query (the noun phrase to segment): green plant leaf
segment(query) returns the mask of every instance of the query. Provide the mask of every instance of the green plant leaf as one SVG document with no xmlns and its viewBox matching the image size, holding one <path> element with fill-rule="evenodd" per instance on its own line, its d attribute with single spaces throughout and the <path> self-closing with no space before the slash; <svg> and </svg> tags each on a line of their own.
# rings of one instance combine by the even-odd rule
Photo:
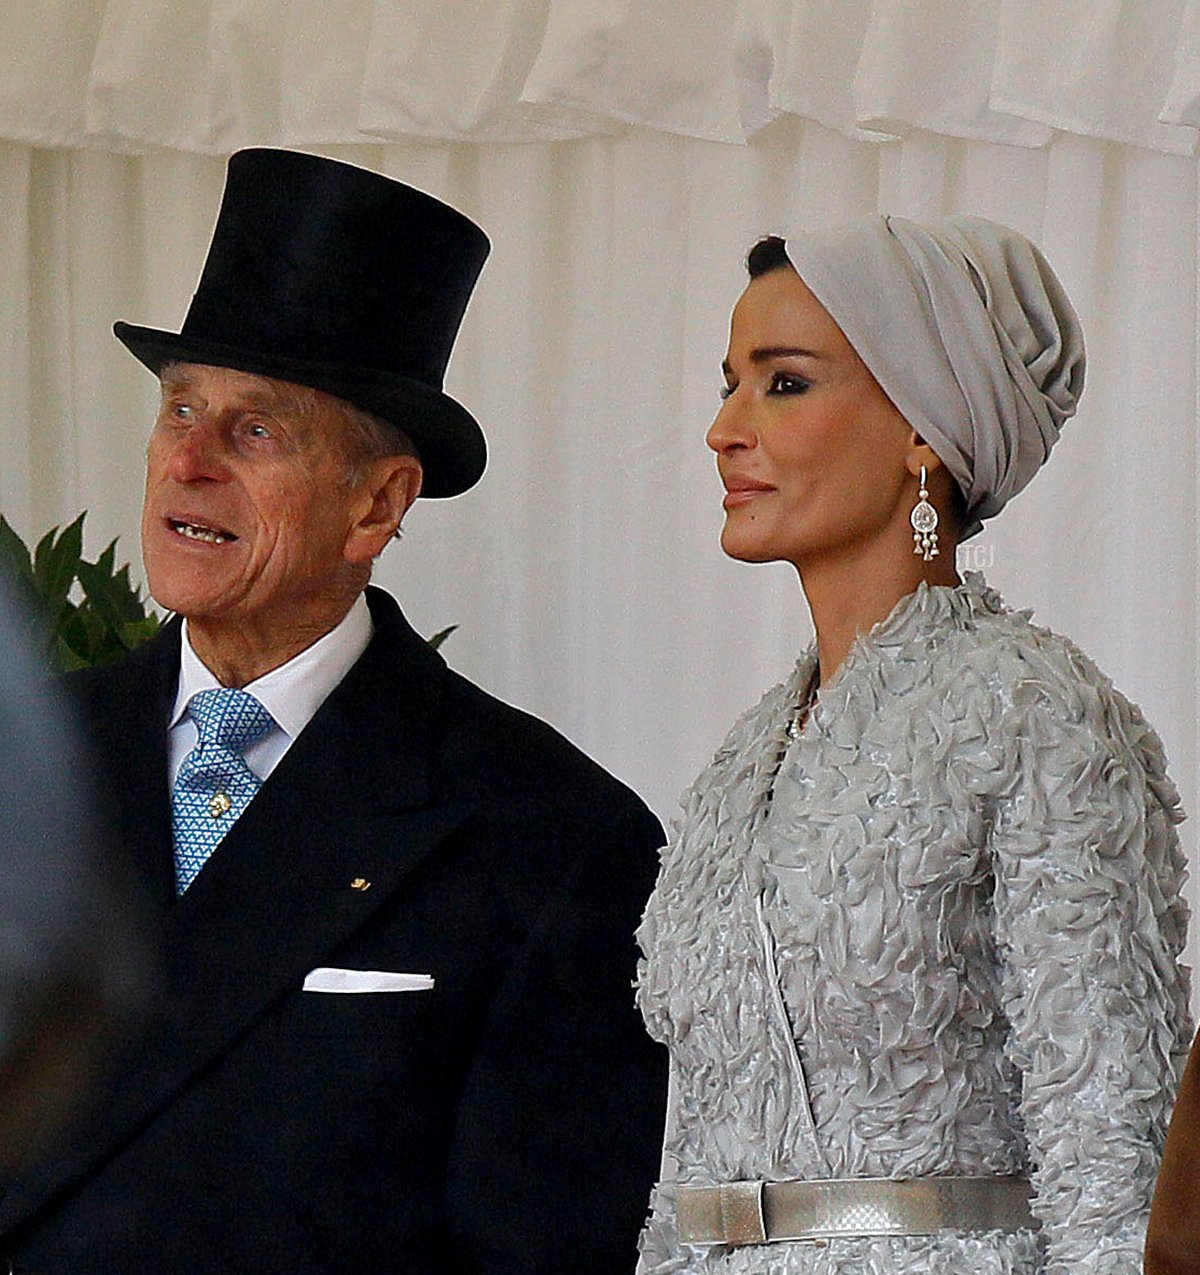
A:
<svg viewBox="0 0 1200 1275">
<path fill-rule="evenodd" d="M 435 652 L 459 626 L 456 624 L 452 624 L 434 634 L 434 635 L 427 639 L 427 643 Z"/>
<path fill-rule="evenodd" d="M 60 635 L 55 639 L 54 656 L 54 665 L 60 672 L 70 672 L 91 666 L 92 660 L 78 654 Z"/>
<path fill-rule="evenodd" d="M 94 564 L 90 564 L 98 571 L 110 576 L 115 573 L 115 554 L 117 541 L 115 537 L 104 550 Z"/>
<path fill-rule="evenodd" d="M 114 586 L 122 612 L 127 622 L 131 622 L 145 618 L 147 611 L 139 590 L 134 587 L 130 580 L 128 563 L 114 575 Z"/>
<path fill-rule="evenodd" d="M 68 644 L 75 652 L 84 652 L 91 646 L 86 614 L 75 608 L 63 617 L 57 628 L 57 637 Z"/>
<path fill-rule="evenodd" d="M 6 574 L 32 583 L 33 575 L 31 557 L 24 543 L 3 515 L 0 515 L 0 570 Z"/>
<path fill-rule="evenodd" d="M 29 641 L 36 650 L 48 650 L 53 631 L 53 623 L 46 614 L 34 584 L 31 556 L 24 543 L 4 517 L 0 514 L 0 574 L 11 580 L 17 597 L 26 603 L 21 618 Z"/>
<path fill-rule="evenodd" d="M 0 572 L 16 579 L 31 601 L 30 627 L 52 664 L 64 671 L 112 662 L 155 633 L 162 621 L 142 600 L 140 593 L 130 582 L 128 565 L 116 566 L 116 540 L 108 545 L 93 564 L 82 558 L 84 512 L 60 532 L 56 527 L 41 538 L 32 554 L 6 520 L 0 515 Z M 82 588 L 82 600 L 77 603 L 69 596 L 76 579 Z"/>
<path fill-rule="evenodd" d="M 145 608 L 129 579 L 129 566 L 124 566 L 114 575 L 111 568 L 112 554 L 107 550 L 95 564 L 80 562 L 78 566 L 78 577 L 88 604 L 115 629 L 124 624 L 138 621 L 145 617 Z"/>
<path fill-rule="evenodd" d="M 154 635 L 162 625 L 162 620 L 156 615 L 146 615 L 139 619 L 121 625 L 116 632 L 122 647 L 126 650 L 131 650 Z"/>
<path fill-rule="evenodd" d="M 34 554 L 33 567 L 34 585 L 48 615 L 56 616 L 66 601 L 76 576 L 82 553 L 82 529 L 85 513 L 81 514 L 59 534 L 57 527 L 47 533 L 38 544 Z"/>
</svg>

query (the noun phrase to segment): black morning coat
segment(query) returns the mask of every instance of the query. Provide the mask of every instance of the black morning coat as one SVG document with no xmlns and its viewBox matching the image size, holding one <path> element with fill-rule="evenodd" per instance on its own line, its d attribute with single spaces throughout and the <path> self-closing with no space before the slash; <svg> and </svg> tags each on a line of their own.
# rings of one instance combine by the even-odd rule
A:
<svg viewBox="0 0 1200 1275">
<path fill-rule="evenodd" d="M 294 744 L 185 895 L 174 900 L 165 730 L 179 669 L 177 622 L 118 665 L 73 677 L 94 739 L 111 816 L 149 889 L 164 954 L 162 985 L 141 1038 L 48 1163 L 11 1186 L 0 1202 L 0 1251 L 15 1270 L 47 1275 L 272 1275 L 449 1275 L 620 1275 L 631 1270 L 661 1147 L 666 1057 L 647 1039 L 632 1001 L 636 926 L 655 873 L 661 826 L 640 800 L 545 724 L 495 700 L 456 674 L 413 632 L 388 594 L 369 590 L 375 633 L 368 648 Z M 320 966 L 433 975 L 434 990 L 368 994 L 302 992 L 305 974 Z"/>
</svg>

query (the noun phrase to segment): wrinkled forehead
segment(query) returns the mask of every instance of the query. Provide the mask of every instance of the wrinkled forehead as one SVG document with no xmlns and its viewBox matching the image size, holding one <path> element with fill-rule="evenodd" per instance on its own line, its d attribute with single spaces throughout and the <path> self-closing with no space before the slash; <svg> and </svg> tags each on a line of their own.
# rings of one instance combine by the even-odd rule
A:
<svg viewBox="0 0 1200 1275">
<path fill-rule="evenodd" d="M 159 373 L 160 384 L 164 397 L 183 392 L 190 393 L 207 402 L 251 410 L 261 410 L 277 416 L 290 416 L 307 421 L 319 415 L 326 399 L 333 401 L 330 396 L 307 386 L 216 365 L 173 362 L 164 366 Z"/>
</svg>

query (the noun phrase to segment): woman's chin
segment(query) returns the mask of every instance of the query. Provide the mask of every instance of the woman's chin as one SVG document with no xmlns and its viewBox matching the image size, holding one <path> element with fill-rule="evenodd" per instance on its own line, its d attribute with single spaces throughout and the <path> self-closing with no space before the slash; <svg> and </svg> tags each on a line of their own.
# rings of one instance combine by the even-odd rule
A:
<svg viewBox="0 0 1200 1275">
<path fill-rule="evenodd" d="M 772 550 L 760 537 L 741 534 L 727 526 L 722 533 L 720 542 L 723 552 L 732 559 L 750 563 L 760 563 L 774 561 L 781 556 Z"/>
</svg>

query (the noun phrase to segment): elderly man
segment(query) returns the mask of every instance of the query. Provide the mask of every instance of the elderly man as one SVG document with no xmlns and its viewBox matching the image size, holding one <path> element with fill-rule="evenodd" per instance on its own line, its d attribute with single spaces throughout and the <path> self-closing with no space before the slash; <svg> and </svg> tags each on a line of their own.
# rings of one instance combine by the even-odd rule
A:
<svg viewBox="0 0 1200 1275">
<path fill-rule="evenodd" d="M 497 701 L 446 668 L 382 591 L 366 588 L 372 565 L 418 495 L 456 495 L 480 477 L 485 453 L 477 424 L 440 389 L 443 370 L 488 241 L 464 216 L 411 188 L 350 166 L 291 152 L 256 150 L 235 155 L 203 277 L 180 334 L 117 324 L 116 334 L 162 381 L 162 404 L 149 441 L 143 528 L 144 560 L 152 596 L 180 618 L 119 666 L 78 676 L 76 687 L 95 741 L 110 817 L 139 867 L 159 924 L 166 973 L 146 1031 L 123 1053 L 89 1112 L 41 1169 L 11 1186 L 0 1205 L 0 1244 L 13 1270 L 49 1275 L 162 1275 L 167 1272 L 615 1274 L 629 1269 L 660 1142 L 662 1069 L 632 1009 L 633 930 L 651 882 L 661 830 L 643 803 L 544 724 Z"/>
</svg>

